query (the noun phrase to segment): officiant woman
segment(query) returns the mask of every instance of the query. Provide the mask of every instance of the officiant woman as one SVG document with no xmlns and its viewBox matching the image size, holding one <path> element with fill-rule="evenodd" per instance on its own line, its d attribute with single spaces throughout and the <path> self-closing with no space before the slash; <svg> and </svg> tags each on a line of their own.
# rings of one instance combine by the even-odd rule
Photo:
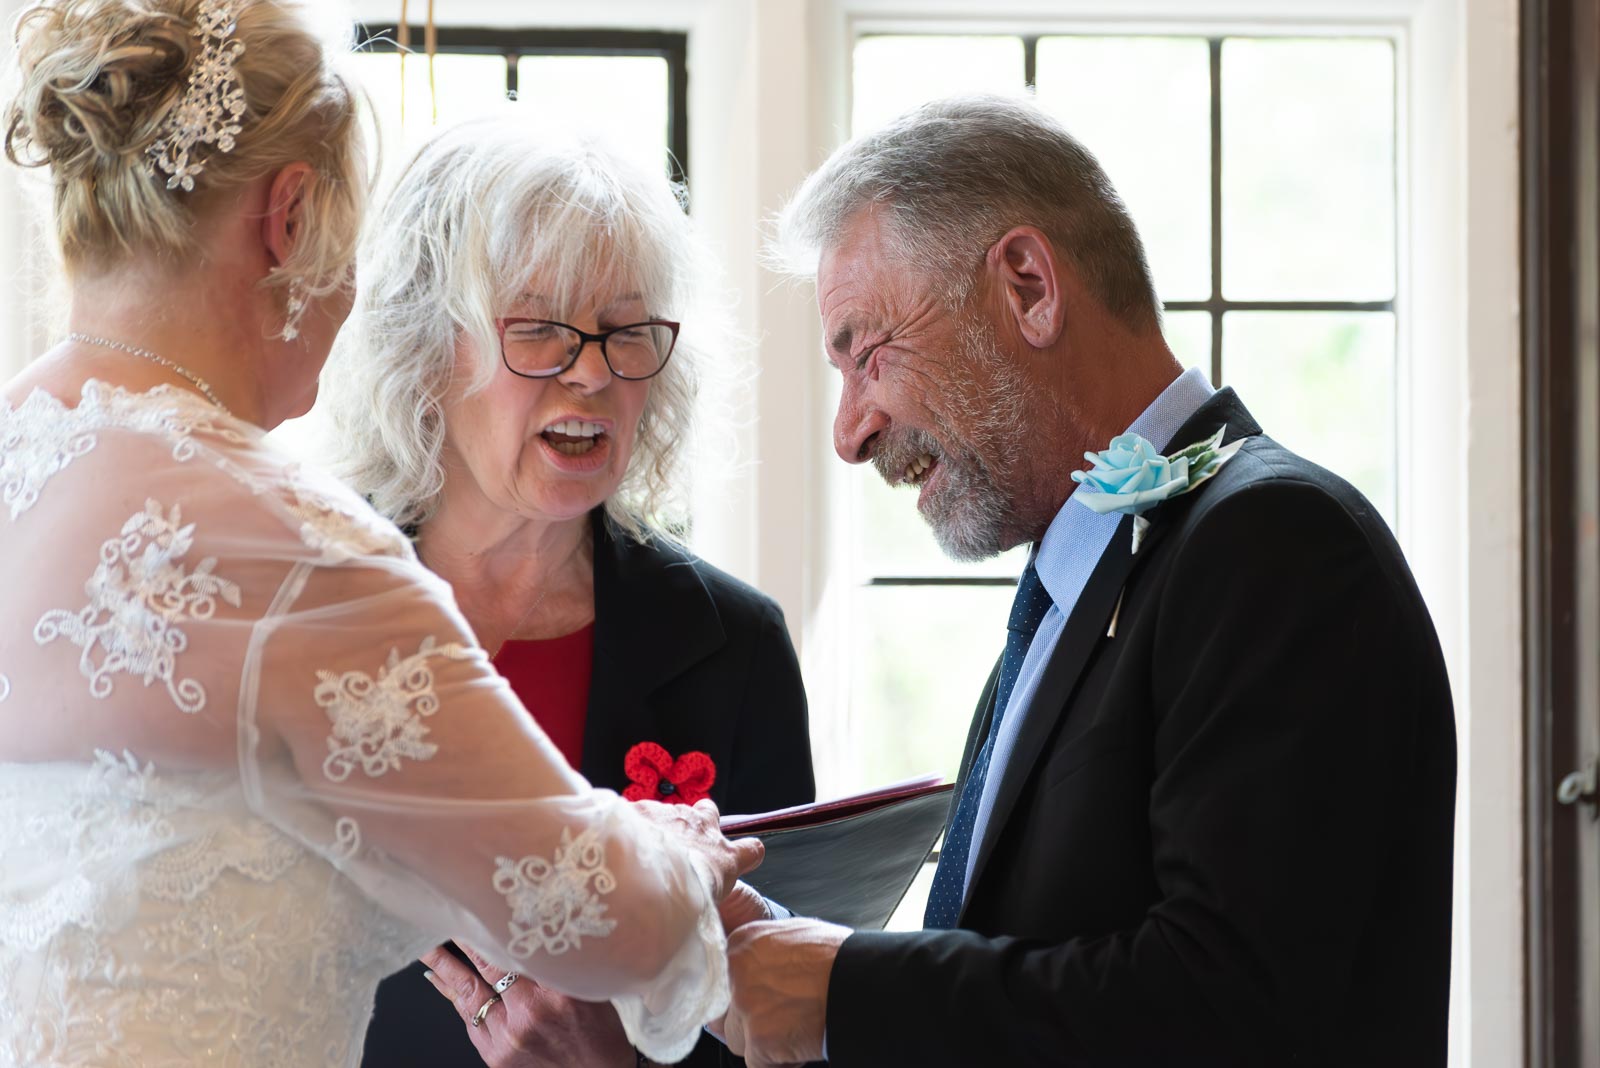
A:
<svg viewBox="0 0 1600 1068">
<path fill-rule="evenodd" d="M 423 148 L 400 177 L 364 248 L 356 309 L 323 379 L 339 474 L 413 537 L 422 562 L 449 582 L 472 629 L 539 724 L 590 782 L 638 798 L 690 802 L 709 795 L 724 813 L 763 811 L 813 800 L 805 692 L 782 615 L 774 601 L 682 549 L 671 533 L 681 518 L 682 471 L 703 361 L 720 359 L 713 316 L 695 313 L 708 295 L 701 246 L 665 173 L 641 169 L 595 144 L 543 138 L 519 123 L 482 121 L 447 130 Z M 634 1055 L 610 1006 L 570 1002 L 529 988 L 506 1007 L 527 1033 L 489 1036 L 465 1026 L 452 1001 L 472 1009 L 490 994 L 488 981 L 456 957 L 435 954 L 432 975 L 419 964 L 381 983 L 363 1064 L 371 1068 L 508 1062 L 518 1050 L 474 1047 L 474 1041 L 529 1043 L 538 1063 L 635 1065 Z M 707 1036 L 688 1064 L 737 1063 Z"/>
</svg>

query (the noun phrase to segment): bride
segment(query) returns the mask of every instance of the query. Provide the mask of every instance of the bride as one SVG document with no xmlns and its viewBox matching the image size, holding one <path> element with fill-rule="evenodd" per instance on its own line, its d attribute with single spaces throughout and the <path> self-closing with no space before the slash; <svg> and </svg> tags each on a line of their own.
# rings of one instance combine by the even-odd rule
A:
<svg viewBox="0 0 1600 1068">
<path fill-rule="evenodd" d="M 400 534 L 334 481 L 284 460 L 263 438 L 264 430 L 309 408 L 332 339 L 345 315 L 366 178 L 352 94 L 293 0 L 50 0 L 19 23 L 19 91 L 5 113 L 7 156 L 49 169 L 56 238 L 71 280 L 70 337 L 0 390 L 0 1065 L 355 1065 L 377 980 L 448 937 L 480 947 L 492 963 L 581 999 L 613 1001 L 637 1049 L 658 1062 L 681 1058 L 728 998 L 718 903 L 761 847 L 722 839 L 712 809 L 625 804 L 571 772 L 492 669 L 444 585 L 421 568 Z M 491 1030 L 505 1019 L 488 997 L 476 1019 Z"/>
</svg>

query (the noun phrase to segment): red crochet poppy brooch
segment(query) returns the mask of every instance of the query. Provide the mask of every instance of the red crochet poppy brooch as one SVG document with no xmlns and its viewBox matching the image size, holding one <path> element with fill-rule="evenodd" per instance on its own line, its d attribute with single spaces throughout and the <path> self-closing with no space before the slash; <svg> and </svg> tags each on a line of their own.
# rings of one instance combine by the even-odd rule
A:
<svg viewBox="0 0 1600 1068">
<path fill-rule="evenodd" d="M 630 801 L 652 800 L 659 802 L 691 805 L 707 797 L 715 780 L 716 770 L 712 758 L 701 752 L 688 752 L 675 759 L 664 747 L 652 742 L 642 742 L 632 747 L 625 756 L 625 772 L 631 783 L 622 793 Z"/>
</svg>

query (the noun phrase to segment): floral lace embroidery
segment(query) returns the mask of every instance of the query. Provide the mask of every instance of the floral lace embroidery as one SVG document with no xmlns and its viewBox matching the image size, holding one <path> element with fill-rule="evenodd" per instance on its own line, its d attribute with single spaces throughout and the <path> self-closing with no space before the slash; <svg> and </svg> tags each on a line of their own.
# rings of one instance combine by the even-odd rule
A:
<svg viewBox="0 0 1600 1068">
<path fill-rule="evenodd" d="M 135 514 L 124 523 L 120 536 L 106 541 L 100 549 L 101 562 L 86 585 L 91 602 L 76 613 L 58 609 L 46 612 L 34 628 L 34 638 L 41 646 L 62 637 L 83 649 L 79 669 L 90 680 L 90 694 L 101 699 L 112 694 L 114 674 L 125 673 L 140 678 L 146 686 L 159 678 L 180 710 L 192 714 L 205 706 L 205 689 L 192 677 L 175 681 L 176 657 L 188 647 L 187 634 L 175 624 L 183 620 L 207 620 L 214 614 L 218 597 L 235 608 L 241 605 L 239 586 L 213 574 L 216 558 L 207 556 L 189 573 L 179 563 L 193 545 L 194 525 L 182 526 L 179 505 L 164 514 L 156 501 L 148 500 L 144 511 Z M 96 649 L 104 651 L 97 664 Z"/>
<path fill-rule="evenodd" d="M 398 648 L 391 650 L 386 666 L 380 668 L 376 679 L 356 669 L 339 674 L 320 669 L 313 697 L 326 711 L 333 726 L 328 742 L 329 753 L 322 768 L 330 781 L 343 782 L 358 765 L 371 778 L 402 767 L 402 759 L 428 760 L 438 751 L 435 745 L 425 740 L 429 732 L 423 720 L 438 710 L 439 704 L 429 659 L 440 656 L 460 660 L 470 655 L 469 649 L 454 643 L 439 646 L 432 637 L 423 640 L 418 652 L 401 660 Z"/>
<path fill-rule="evenodd" d="M 248 814 L 228 772 L 156 774 L 149 764 L 100 751 L 89 767 L 0 765 L 0 809 L 12 817 L 0 823 L 0 855 L 16 860 L 11 881 L 0 894 L 0 1004 L 20 1012 L 0 1012 L 0 1066 L 355 1064 L 375 982 L 403 962 L 404 948 L 425 943 L 411 927 L 389 916 L 270 825 Z"/>
<path fill-rule="evenodd" d="M 353 817 L 343 816 L 335 822 L 335 842 L 328 852 L 330 859 L 337 861 L 344 861 L 354 858 L 361 850 L 361 833 L 359 824 Z"/>
<path fill-rule="evenodd" d="M 174 460 L 185 463 L 196 455 L 195 433 L 204 433 L 238 445 L 249 440 L 203 401 L 166 385 L 140 394 L 90 381 L 83 385 L 79 404 L 71 409 L 43 389 L 36 389 L 15 409 L 0 401 L 0 504 L 8 507 L 13 521 L 35 504 L 47 483 L 75 460 L 93 450 L 98 440 L 95 430 L 115 428 L 155 433 L 172 442 Z"/>
<path fill-rule="evenodd" d="M 373 514 L 362 516 L 341 507 L 330 498 L 303 485 L 304 475 L 297 464 L 285 471 L 284 500 L 290 514 L 300 522 L 299 535 L 306 546 L 322 554 L 325 561 L 335 562 L 361 556 L 410 557 L 412 553 L 410 542 L 394 527 Z"/>
<path fill-rule="evenodd" d="M 604 847 L 598 838 L 598 829 L 591 826 L 574 840 L 565 828 L 553 862 L 532 855 L 518 860 L 498 856 L 493 886 L 506 898 L 511 910 L 509 950 L 523 959 L 542 949 L 553 956 L 581 947 L 581 938 L 609 936 L 617 922 L 603 918 L 607 907 L 598 898 L 615 890 L 617 879 L 605 865 Z"/>
</svg>

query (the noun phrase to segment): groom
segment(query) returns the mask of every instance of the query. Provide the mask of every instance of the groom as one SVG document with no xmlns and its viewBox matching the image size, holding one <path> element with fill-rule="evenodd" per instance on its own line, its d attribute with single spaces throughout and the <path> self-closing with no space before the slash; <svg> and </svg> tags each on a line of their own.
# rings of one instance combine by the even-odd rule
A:
<svg viewBox="0 0 1600 1068">
<path fill-rule="evenodd" d="M 1431 620 L 1397 545 L 1370 503 L 1348 484 L 1267 438 L 1238 396 L 1179 366 L 1161 338 L 1158 304 L 1137 232 L 1098 163 L 1058 124 L 1026 102 L 967 97 L 929 105 L 838 151 L 785 209 L 781 238 L 816 284 L 827 357 L 842 379 L 834 447 L 847 462 L 870 462 L 888 482 L 916 486 L 919 509 L 951 556 L 968 560 L 1031 544 L 997 666 L 977 706 L 922 932 L 854 932 L 813 920 L 753 922 L 732 933 L 733 1006 L 723 1024 L 729 1045 L 756 1066 L 829 1058 L 833 1066 L 1220 1065 L 1432 1066 L 1445 1064 L 1455 756 L 1450 690 Z M 1221 449 L 1159 479 L 1134 552 L 1135 519 L 1096 487 L 1118 488 L 1133 469 L 1075 485 L 1084 457 L 1127 431 L 1168 455 L 1221 434 Z"/>
</svg>

